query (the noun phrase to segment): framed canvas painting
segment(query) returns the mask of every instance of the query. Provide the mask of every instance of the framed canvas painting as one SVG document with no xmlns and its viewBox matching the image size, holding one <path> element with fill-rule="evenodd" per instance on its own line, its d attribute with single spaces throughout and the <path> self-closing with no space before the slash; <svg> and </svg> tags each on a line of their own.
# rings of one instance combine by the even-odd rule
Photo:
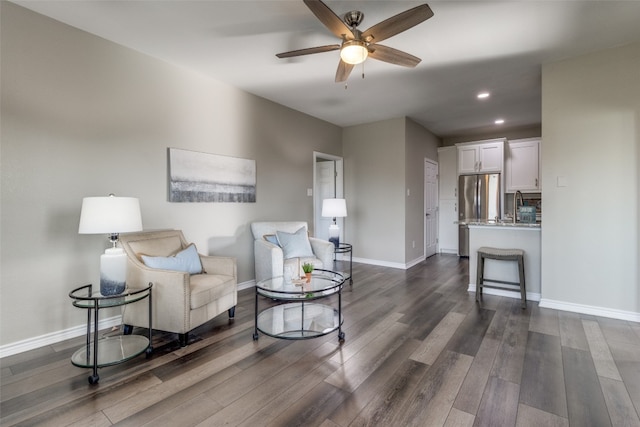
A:
<svg viewBox="0 0 640 427">
<path fill-rule="evenodd" d="M 169 202 L 217 202 L 240 203 L 251 203 L 256 201 L 256 161 L 252 160 L 173 148 L 169 148 Z"/>
</svg>

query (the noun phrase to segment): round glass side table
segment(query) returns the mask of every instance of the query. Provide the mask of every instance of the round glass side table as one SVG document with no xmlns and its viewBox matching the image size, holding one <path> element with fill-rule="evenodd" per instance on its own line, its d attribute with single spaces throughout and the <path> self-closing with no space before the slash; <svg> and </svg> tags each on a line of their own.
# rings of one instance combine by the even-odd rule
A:
<svg viewBox="0 0 640 427">
<path fill-rule="evenodd" d="M 153 351 L 152 344 L 152 291 L 153 283 L 144 288 L 126 289 L 122 294 L 105 296 L 94 290 L 91 284 L 79 287 L 71 291 L 69 295 L 74 306 L 87 310 L 87 325 L 86 344 L 75 352 L 71 358 L 72 364 L 79 367 L 93 369 L 92 374 L 88 378 L 89 384 L 95 384 L 99 381 L 98 368 L 109 366 L 125 362 L 143 353 L 149 357 Z M 119 335 L 100 338 L 98 329 L 99 319 L 99 309 L 122 306 L 140 301 L 147 298 L 149 309 L 149 328 L 148 337 L 137 335 Z M 92 311 L 93 313 L 93 341 L 91 336 L 92 322 Z"/>
</svg>

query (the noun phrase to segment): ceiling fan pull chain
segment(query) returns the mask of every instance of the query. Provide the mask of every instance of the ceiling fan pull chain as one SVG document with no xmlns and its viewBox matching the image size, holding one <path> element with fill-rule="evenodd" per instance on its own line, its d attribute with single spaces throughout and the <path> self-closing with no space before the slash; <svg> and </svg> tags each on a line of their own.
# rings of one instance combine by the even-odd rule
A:
<svg viewBox="0 0 640 427">
<path fill-rule="evenodd" d="M 365 73 L 364 69 L 365 67 L 364 62 L 362 62 L 362 79 L 366 78 L 365 77 Z"/>
</svg>

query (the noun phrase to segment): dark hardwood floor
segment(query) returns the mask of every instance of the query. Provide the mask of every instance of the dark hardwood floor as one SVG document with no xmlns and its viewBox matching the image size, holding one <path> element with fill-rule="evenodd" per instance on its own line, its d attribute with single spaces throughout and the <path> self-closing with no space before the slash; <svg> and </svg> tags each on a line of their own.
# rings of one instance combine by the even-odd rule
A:
<svg viewBox="0 0 640 427">
<path fill-rule="evenodd" d="M 437 255 L 406 271 L 354 263 L 354 288 L 344 287 L 343 302 L 345 342 L 340 346 L 336 332 L 320 338 L 302 341 L 280 340 L 261 335 L 258 341 L 253 341 L 254 289 L 240 291 L 235 321 L 229 322 L 225 314 L 195 330 L 190 346 L 179 348 L 174 334 L 155 333 L 153 356 L 147 360 L 143 355 L 120 365 L 100 369 L 100 383 L 92 387 L 87 380 L 90 370 L 71 366 L 70 356 L 84 341 L 78 338 L 1 359 L 0 425 L 103 426 L 195 426 L 362 426 L 640 426 L 640 324 L 540 308 L 533 301 L 522 311 L 519 300 L 486 295 L 480 307 L 468 291 L 467 260 Z"/>
</svg>

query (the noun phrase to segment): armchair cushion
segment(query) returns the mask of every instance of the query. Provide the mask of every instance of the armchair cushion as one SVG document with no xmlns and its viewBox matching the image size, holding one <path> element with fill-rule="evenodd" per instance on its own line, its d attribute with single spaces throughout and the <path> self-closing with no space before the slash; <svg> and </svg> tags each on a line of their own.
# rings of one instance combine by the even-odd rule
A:
<svg viewBox="0 0 640 427">
<path fill-rule="evenodd" d="M 191 290 L 190 307 L 192 310 L 197 309 L 206 305 L 236 291 L 235 281 L 235 277 L 231 276 L 200 274 L 202 275 L 192 276 L 190 280 L 191 284 Z"/>
<path fill-rule="evenodd" d="M 141 257 L 145 265 L 152 268 L 167 270 L 186 272 L 190 274 L 199 274 L 203 272 L 202 264 L 198 253 L 195 244 L 190 244 L 189 246 L 172 256 L 165 257 L 157 256 L 149 256 L 142 254 Z"/>
<path fill-rule="evenodd" d="M 305 226 L 300 228 L 294 233 L 289 233 L 282 231 L 276 231 L 276 234 L 278 242 L 283 251 L 284 260 L 285 259 L 307 257 L 314 257 Z"/>
</svg>

